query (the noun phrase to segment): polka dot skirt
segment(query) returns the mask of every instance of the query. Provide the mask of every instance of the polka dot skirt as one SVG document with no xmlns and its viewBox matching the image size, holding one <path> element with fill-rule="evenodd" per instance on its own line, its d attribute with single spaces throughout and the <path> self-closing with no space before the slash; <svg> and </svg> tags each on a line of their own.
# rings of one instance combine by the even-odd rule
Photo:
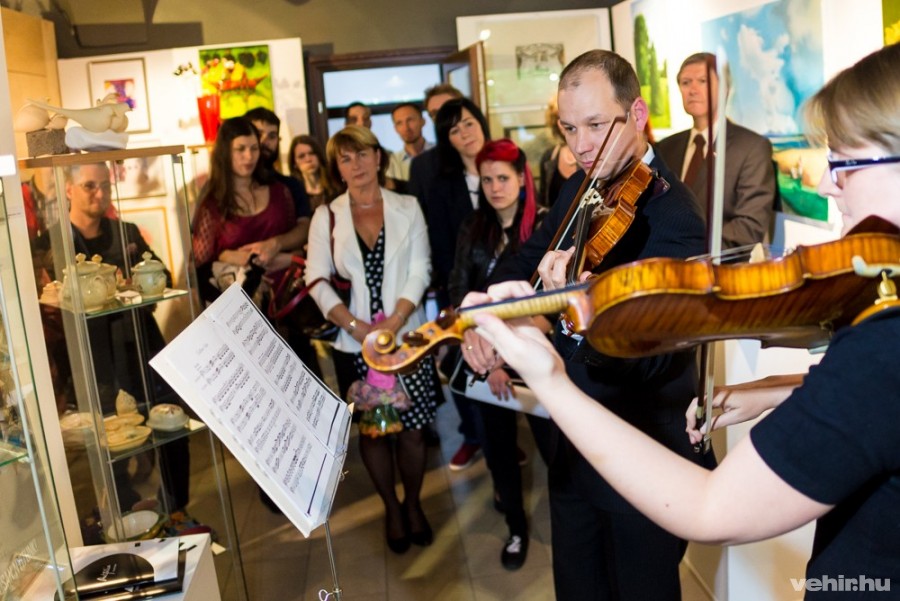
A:
<svg viewBox="0 0 900 601">
<path fill-rule="evenodd" d="M 411 408 L 400 413 L 401 421 L 405 429 L 410 430 L 420 429 L 434 419 L 439 397 L 438 380 L 433 358 L 428 356 L 420 362 L 419 367 L 413 374 L 400 376 L 402 384 L 413 403 Z M 357 236 L 364 261 L 365 276 L 370 295 L 370 311 L 373 316 L 384 309 L 382 294 L 385 236 L 383 227 L 373 249 L 369 249 L 361 238 Z M 355 356 L 355 363 L 360 379 L 365 379 L 368 368 L 360 353 Z"/>
</svg>

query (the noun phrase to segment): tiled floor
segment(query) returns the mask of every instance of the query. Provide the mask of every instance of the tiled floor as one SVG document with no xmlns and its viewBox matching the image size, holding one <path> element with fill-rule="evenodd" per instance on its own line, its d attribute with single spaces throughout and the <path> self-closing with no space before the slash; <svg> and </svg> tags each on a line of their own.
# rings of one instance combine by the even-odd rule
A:
<svg viewBox="0 0 900 601">
<path fill-rule="evenodd" d="M 498 561 L 507 532 L 503 517 L 492 507 L 492 486 L 483 459 L 463 472 L 451 472 L 446 464 L 461 440 L 455 430 L 457 418 L 452 403 L 439 408 L 438 424 L 442 447 L 430 449 L 422 503 L 435 533 L 435 543 L 427 548 L 414 547 L 400 557 L 387 550 L 383 534 L 383 511 L 359 457 L 354 433 L 345 468 L 348 475 L 339 487 L 330 523 L 337 572 L 343 600 L 352 601 L 521 601 L 553 599 L 551 567 L 549 514 L 545 468 L 536 453 L 526 425 L 522 421 L 520 440 L 532 459 L 524 471 L 526 498 L 532 529 L 528 560 L 519 572 L 507 572 Z M 333 588 L 323 527 L 307 540 L 285 518 L 269 512 L 259 501 L 256 486 L 234 459 L 228 459 L 228 470 L 248 592 L 251 601 L 317 601 Z M 684 601 L 704 601 L 708 599 L 683 569 Z"/>
</svg>

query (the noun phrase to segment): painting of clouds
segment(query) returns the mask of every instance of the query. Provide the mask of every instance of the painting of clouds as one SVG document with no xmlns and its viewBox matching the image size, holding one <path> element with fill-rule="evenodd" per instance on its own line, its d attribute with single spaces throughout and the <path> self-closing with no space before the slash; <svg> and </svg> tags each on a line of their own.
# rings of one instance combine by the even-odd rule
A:
<svg viewBox="0 0 900 601">
<path fill-rule="evenodd" d="M 710 51 L 724 50 L 732 71 L 734 88 L 727 106 L 727 116 L 742 125 L 770 137 L 795 136 L 801 132 L 800 108 L 803 102 L 823 85 L 821 0 L 779 0 L 703 23 L 703 47 Z"/>
</svg>

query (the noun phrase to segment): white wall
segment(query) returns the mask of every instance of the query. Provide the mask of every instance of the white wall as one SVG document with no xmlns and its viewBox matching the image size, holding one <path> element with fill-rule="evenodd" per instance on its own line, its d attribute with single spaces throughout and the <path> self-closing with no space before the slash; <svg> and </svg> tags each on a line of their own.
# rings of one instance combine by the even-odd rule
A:
<svg viewBox="0 0 900 601">
<path fill-rule="evenodd" d="M 94 62 L 134 58 L 143 58 L 145 62 L 151 129 L 149 133 L 131 134 L 128 147 L 141 147 L 176 144 L 199 145 L 203 143 L 196 99 L 200 92 L 199 77 L 188 74 L 177 76 L 173 74 L 177 66 L 189 62 L 197 68 L 199 59 L 197 50 L 216 46 L 205 46 L 59 60 L 60 91 L 63 105 L 67 108 L 84 108 L 92 105 L 88 79 L 88 64 Z M 282 153 L 286 154 L 292 137 L 309 131 L 306 94 L 301 42 L 299 38 L 242 42 L 246 46 L 267 44 L 270 49 L 271 73 L 275 103 L 275 112 L 281 120 Z M 237 44 L 228 44 L 223 47 L 232 47 Z"/>
</svg>

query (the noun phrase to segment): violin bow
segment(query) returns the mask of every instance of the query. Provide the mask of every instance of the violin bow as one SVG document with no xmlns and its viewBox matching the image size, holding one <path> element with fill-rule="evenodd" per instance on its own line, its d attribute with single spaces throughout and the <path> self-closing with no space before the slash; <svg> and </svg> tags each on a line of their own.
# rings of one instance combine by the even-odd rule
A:
<svg viewBox="0 0 900 601">
<path fill-rule="evenodd" d="M 726 107 L 728 92 L 727 78 L 722 76 L 726 73 L 727 61 L 721 49 L 716 57 L 716 76 L 719 83 L 717 103 L 717 111 L 714 115 L 711 83 L 713 71 L 712 58 L 706 61 L 707 80 L 708 136 L 707 168 L 707 249 L 714 263 L 718 264 L 721 260 L 722 252 L 722 238 L 724 203 L 724 181 L 726 130 Z M 700 453 L 708 453 L 711 449 L 712 411 L 711 405 L 714 393 L 715 358 L 713 354 L 713 343 L 706 343 L 701 346 L 700 359 L 700 375 L 701 379 L 696 412 L 697 424 L 703 423 L 707 427 L 701 443 L 695 445 L 694 451 Z"/>
<path fill-rule="evenodd" d="M 561 243 L 570 231 L 577 218 L 584 214 L 584 209 L 588 206 L 589 201 L 596 192 L 595 186 L 599 178 L 599 174 L 608 161 L 609 156 L 605 151 L 617 124 L 627 124 L 630 117 L 630 112 L 624 117 L 618 116 L 614 118 L 597 154 L 586 176 L 576 194 L 578 202 L 571 204 L 562 222 L 566 225 L 558 229 L 547 250 L 558 250 Z M 542 286 L 541 277 L 536 269 L 531 278 L 530 283 L 537 292 Z M 612 150 L 616 147 L 625 129 L 621 127 L 612 143 Z M 579 262 L 583 266 L 583 253 Z"/>
</svg>

